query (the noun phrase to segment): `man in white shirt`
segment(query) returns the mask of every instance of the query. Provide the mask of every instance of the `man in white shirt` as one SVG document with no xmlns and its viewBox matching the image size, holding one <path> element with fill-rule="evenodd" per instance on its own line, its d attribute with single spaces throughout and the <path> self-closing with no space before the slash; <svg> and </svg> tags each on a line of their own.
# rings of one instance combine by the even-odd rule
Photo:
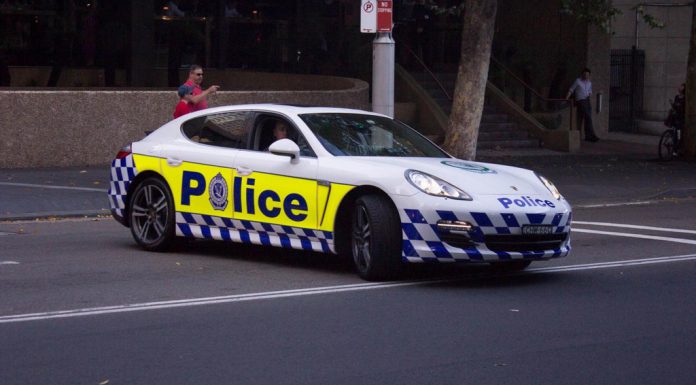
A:
<svg viewBox="0 0 696 385">
<path fill-rule="evenodd" d="M 592 119 L 592 108 L 590 99 L 592 94 L 592 83 L 590 79 L 591 71 L 586 67 L 582 72 L 581 77 L 576 79 L 566 95 L 566 99 L 570 98 L 571 94 L 574 94 L 577 108 L 577 125 L 579 130 L 582 126 L 584 121 L 585 135 L 585 141 L 596 142 L 600 139 L 594 134 Z"/>
</svg>

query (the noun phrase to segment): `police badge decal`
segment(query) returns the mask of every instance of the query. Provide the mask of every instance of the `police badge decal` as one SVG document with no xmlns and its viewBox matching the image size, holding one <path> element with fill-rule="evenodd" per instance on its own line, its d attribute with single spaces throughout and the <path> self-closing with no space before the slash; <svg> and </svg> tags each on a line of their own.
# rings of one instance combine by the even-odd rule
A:
<svg viewBox="0 0 696 385">
<path fill-rule="evenodd" d="M 219 172 L 211 181 L 209 185 L 209 190 L 210 202 L 212 206 L 215 210 L 223 210 L 227 207 L 228 201 L 228 189 L 226 181 Z"/>
</svg>

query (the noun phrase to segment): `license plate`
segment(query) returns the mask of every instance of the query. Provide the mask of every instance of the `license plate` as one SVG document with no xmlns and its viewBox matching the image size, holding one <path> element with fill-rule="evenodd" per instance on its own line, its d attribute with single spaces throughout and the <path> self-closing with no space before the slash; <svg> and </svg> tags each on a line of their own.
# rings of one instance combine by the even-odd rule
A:
<svg viewBox="0 0 696 385">
<path fill-rule="evenodd" d="M 522 225 L 522 234 L 527 235 L 548 235 L 553 233 L 553 226 L 549 225 Z"/>
</svg>

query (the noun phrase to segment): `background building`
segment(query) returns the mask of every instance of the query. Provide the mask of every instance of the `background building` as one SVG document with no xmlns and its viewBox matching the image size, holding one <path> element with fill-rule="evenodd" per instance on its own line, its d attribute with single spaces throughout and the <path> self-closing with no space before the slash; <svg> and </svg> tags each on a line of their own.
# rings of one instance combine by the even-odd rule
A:
<svg viewBox="0 0 696 385">
<path fill-rule="evenodd" d="M 662 0 L 658 2 L 644 2 L 633 0 L 614 0 L 613 5 L 622 11 L 612 26 L 613 34 L 611 39 L 612 69 L 612 87 L 615 93 L 619 93 L 621 88 L 625 87 L 626 71 L 630 71 L 630 52 L 632 47 L 636 47 L 637 72 L 634 80 L 636 89 L 635 103 L 637 124 L 622 129 L 637 131 L 660 132 L 664 130 L 662 122 L 666 117 L 670 107 L 669 100 L 674 97 L 680 84 L 686 82 L 686 70 L 691 30 L 693 2 L 681 0 Z M 636 7 L 642 6 L 646 13 L 653 16 L 665 24 L 664 28 L 652 28 L 642 20 Z"/>
</svg>

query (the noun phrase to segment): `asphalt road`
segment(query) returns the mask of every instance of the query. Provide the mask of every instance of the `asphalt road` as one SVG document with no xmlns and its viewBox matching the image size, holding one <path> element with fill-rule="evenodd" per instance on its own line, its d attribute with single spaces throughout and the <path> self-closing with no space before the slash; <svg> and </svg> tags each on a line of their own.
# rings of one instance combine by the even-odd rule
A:
<svg viewBox="0 0 696 385">
<path fill-rule="evenodd" d="M 573 250 L 568 258 L 532 265 L 526 273 L 501 277 L 485 267 L 415 266 L 402 281 L 378 284 L 361 282 L 346 261 L 317 254 L 202 241 L 190 242 L 169 253 L 147 253 L 135 247 L 128 230 L 109 219 L 94 219 L 0 223 L 0 384 L 532 384 L 696 384 L 696 286 L 696 199 L 670 199 L 648 203 L 604 206 L 586 205 L 574 209 Z"/>
</svg>

